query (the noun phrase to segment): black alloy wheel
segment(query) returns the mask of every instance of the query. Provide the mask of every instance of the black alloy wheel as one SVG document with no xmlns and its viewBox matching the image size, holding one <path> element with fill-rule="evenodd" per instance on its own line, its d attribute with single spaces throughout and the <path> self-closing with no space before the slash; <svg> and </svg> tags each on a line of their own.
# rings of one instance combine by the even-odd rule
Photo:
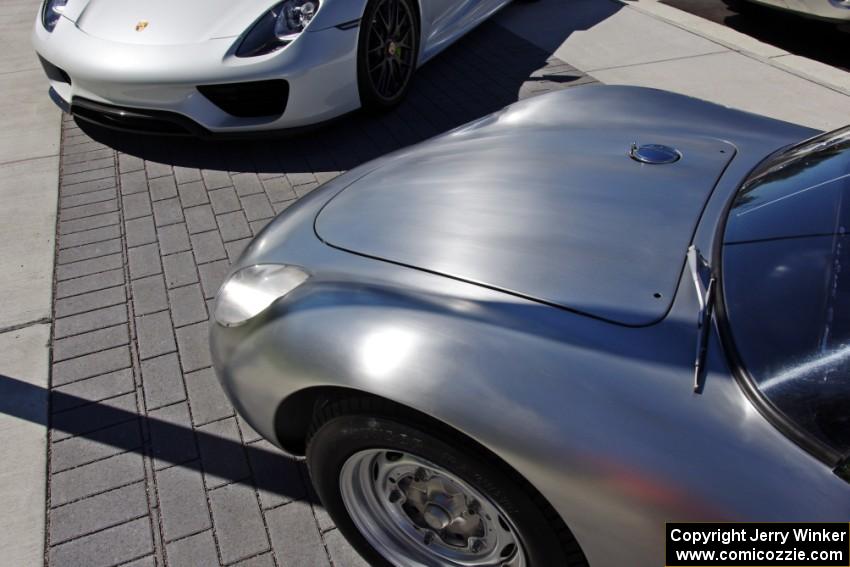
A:
<svg viewBox="0 0 850 567">
<path fill-rule="evenodd" d="M 409 87 L 418 60 L 419 40 L 418 11 L 413 0 L 372 0 L 367 6 L 361 26 L 358 50 L 358 79 L 361 98 L 364 108 L 379 109 L 392 107 L 402 100 Z"/>
</svg>

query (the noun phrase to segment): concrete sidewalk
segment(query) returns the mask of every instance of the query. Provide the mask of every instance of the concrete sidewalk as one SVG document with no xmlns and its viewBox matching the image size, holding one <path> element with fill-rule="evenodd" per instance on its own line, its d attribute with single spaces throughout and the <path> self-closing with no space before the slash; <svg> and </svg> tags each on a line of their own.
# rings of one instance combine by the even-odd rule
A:
<svg viewBox="0 0 850 567">
<path fill-rule="evenodd" d="M 645 86 L 677 92 L 736 108 L 824 130 L 831 130 L 850 123 L 850 73 L 787 52 L 725 27 L 652 0 L 542 0 L 534 3 L 515 6 L 496 17 L 500 24 L 603 83 Z"/>
<path fill-rule="evenodd" d="M 47 429 L 47 397 L 50 329 L 60 136 L 60 115 L 48 98 L 42 70 L 30 46 L 29 33 L 39 6 L 38 0 L 4 0 L 0 5 L 0 117 L 0 227 L 0 361 L 0 375 L 40 387 L 25 391 L 9 387 L 6 380 L 0 388 L 0 401 L 17 408 L 17 417 L 0 413 L 0 482 L 0 564 L 12 566 L 42 565 L 44 553 Z"/>
</svg>

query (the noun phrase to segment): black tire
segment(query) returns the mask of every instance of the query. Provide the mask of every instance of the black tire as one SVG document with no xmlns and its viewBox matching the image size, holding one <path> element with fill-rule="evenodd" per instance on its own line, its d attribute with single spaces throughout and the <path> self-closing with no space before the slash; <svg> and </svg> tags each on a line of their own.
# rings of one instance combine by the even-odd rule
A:
<svg viewBox="0 0 850 567">
<path fill-rule="evenodd" d="M 354 398 L 333 402 L 318 410 L 307 446 L 307 463 L 314 486 L 324 506 L 340 531 L 371 566 L 394 567 L 367 540 L 359 531 L 347 510 L 340 490 L 340 474 L 346 461 L 358 451 L 377 448 L 414 455 L 427 460 L 456 475 L 497 504 L 515 527 L 530 566 L 544 566 L 587 567 L 587 562 L 573 535 L 551 506 L 526 482 L 503 463 L 460 435 L 422 417 L 388 402 L 371 398 Z"/>
<path fill-rule="evenodd" d="M 363 108 L 370 110 L 383 110 L 391 108 L 401 102 L 409 89 L 417 65 L 420 42 L 419 12 L 415 0 L 370 0 L 366 7 L 360 26 L 357 61 L 359 94 Z M 393 18 L 393 14 L 397 15 L 395 25 L 389 23 L 388 18 Z"/>
</svg>

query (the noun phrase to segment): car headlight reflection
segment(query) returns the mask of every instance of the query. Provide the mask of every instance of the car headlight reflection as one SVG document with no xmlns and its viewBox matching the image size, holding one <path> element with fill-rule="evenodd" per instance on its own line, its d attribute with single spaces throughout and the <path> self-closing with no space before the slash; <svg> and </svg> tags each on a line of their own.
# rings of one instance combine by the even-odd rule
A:
<svg viewBox="0 0 850 567">
<path fill-rule="evenodd" d="M 252 57 L 268 54 L 289 44 L 302 32 L 314 17 L 320 5 L 320 0 L 285 0 L 272 8 L 257 21 L 241 42 L 235 54 L 239 57 Z"/>
<path fill-rule="evenodd" d="M 48 32 L 52 32 L 63 14 L 68 0 L 45 0 L 42 11 L 42 22 L 45 28 Z"/>
<path fill-rule="evenodd" d="M 222 286 L 217 294 L 214 312 L 215 319 L 219 324 L 229 327 L 241 325 L 263 312 L 278 299 L 288 294 L 308 279 L 308 274 L 298 267 L 285 265 L 255 265 L 240 270 L 231 275 Z"/>
</svg>

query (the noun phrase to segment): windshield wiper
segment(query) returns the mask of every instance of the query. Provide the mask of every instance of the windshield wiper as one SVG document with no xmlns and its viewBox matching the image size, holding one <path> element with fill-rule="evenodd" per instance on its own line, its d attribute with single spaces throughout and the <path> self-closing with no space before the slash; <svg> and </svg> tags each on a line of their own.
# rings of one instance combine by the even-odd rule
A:
<svg viewBox="0 0 850 567">
<path fill-rule="evenodd" d="M 696 246 L 690 245 L 687 256 L 689 268 L 695 287 L 700 308 L 698 315 L 698 330 L 696 352 L 694 367 L 694 377 L 693 388 L 695 393 L 700 393 L 702 388 L 702 377 L 707 348 L 710 326 L 712 318 L 716 280 L 711 274 L 710 266 Z M 704 272 L 707 273 L 708 283 L 704 283 Z"/>
</svg>

